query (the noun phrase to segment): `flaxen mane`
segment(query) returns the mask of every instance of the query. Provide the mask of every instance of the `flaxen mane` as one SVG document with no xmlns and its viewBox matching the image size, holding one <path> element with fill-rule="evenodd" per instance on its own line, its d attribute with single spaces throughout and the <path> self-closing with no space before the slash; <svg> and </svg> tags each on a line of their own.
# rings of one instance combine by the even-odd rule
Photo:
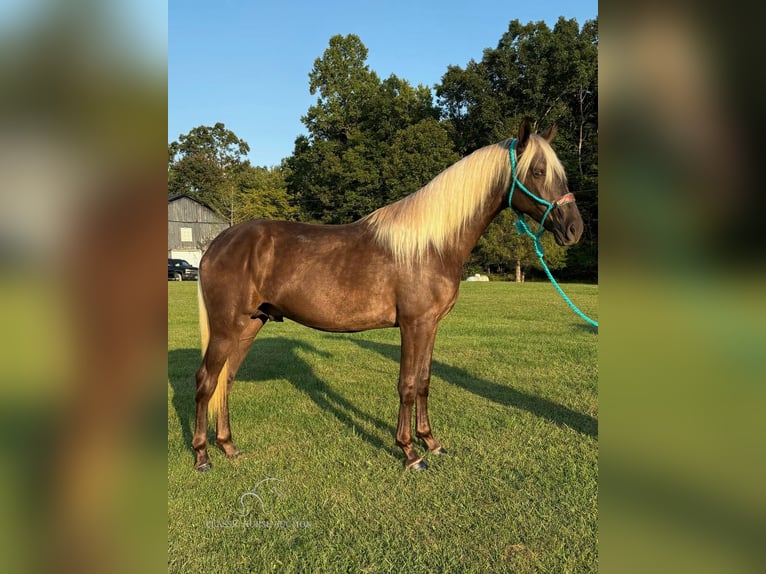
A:
<svg viewBox="0 0 766 574">
<path fill-rule="evenodd" d="M 397 202 L 379 209 L 364 218 L 374 231 L 377 241 L 390 249 L 395 259 L 400 262 L 415 263 L 422 261 L 430 246 L 440 255 L 459 239 L 461 233 L 472 216 L 484 207 L 484 203 L 500 186 L 507 190 L 510 185 L 510 169 L 509 148 L 511 140 L 505 141 L 479 149 L 446 169 L 421 189 Z M 517 169 L 518 178 L 523 181 L 534 163 L 536 167 L 542 160 L 549 167 L 546 171 L 545 188 L 550 188 L 556 177 L 565 181 L 564 169 L 548 142 L 540 136 L 531 135 L 526 148 L 519 158 Z"/>
</svg>

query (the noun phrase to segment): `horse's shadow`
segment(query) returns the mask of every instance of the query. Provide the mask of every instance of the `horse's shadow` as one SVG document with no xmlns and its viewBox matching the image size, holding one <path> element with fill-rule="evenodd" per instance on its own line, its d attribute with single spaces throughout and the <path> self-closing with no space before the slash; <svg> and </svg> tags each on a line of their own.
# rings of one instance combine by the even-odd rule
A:
<svg viewBox="0 0 766 574">
<path fill-rule="evenodd" d="M 313 353 L 328 359 L 329 353 L 304 342 L 287 338 L 273 337 L 257 339 L 237 375 L 235 385 L 254 383 L 276 379 L 286 379 L 299 391 L 307 395 L 320 409 L 331 414 L 346 427 L 369 444 L 398 458 L 400 453 L 393 443 L 395 427 L 366 412 L 333 389 L 330 385 L 315 374 L 311 366 L 301 355 L 307 353 Z M 170 351 L 168 361 L 169 380 L 173 391 L 172 403 L 179 421 L 184 442 L 190 449 L 194 430 L 196 405 L 195 398 L 195 373 L 201 362 L 199 349 L 180 349 Z M 371 426 L 392 437 L 391 443 L 384 442 L 378 435 L 367 431 L 363 426 Z M 214 428 L 208 428 L 208 442 L 214 441 Z"/>
<path fill-rule="evenodd" d="M 393 443 L 395 427 L 373 416 L 338 393 L 330 385 L 315 374 L 311 366 L 301 355 L 307 353 L 315 353 L 322 357 L 329 357 L 328 353 L 304 342 L 286 338 L 275 337 L 256 340 L 237 377 L 237 384 L 286 378 L 296 389 L 305 394 L 321 409 L 331 414 L 346 427 L 369 444 L 398 458 L 400 453 Z M 476 377 L 466 370 L 433 360 L 432 373 L 448 383 L 504 406 L 516 407 L 560 425 L 569 427 L 584 435 L 598 438 L 598 424 L 596 419 L 544 398 Z M 195 373 L 201 361 L 199 349 L 180 349 L 169 352 L 168 365 L 169 379 L 173 392 L 172 404 L 176 412 L 184 442 L 190 451 L 195 421 Z M 398 364 L 400 357 L 400 346 L 348 336 L 347 340 L 366 350 L 373 351 Z M 393 438 L 386 443 L 377 435 L 366 431 L 362 422 Z M 213 430 L 209 429 L 209 440 L 215 436 Z"/>
<path fill-rule="evenodd" d="M 581 322 L 576 323 L 571 324 L 572 329 L 586 332 L 591 334 L 598 335 L 598 327 L 587 323 Z"/>
<path fill-rule="evenodd" d="M 432 364 L 432 374 L 453 385 L 501 405 L 519 408 L 559 425 L 567 426 L 584 435 L 598 438 L 598 421 L 593 417 L 578 412 L 550 400 L 503 385 L 476 377 L 466 370 L 434 360 Z M 396 345 L 350 338 L 352 342 L 365 349 L 372 350 L 397 363 L 400 359 L 400 347 Z"/>
</svg>

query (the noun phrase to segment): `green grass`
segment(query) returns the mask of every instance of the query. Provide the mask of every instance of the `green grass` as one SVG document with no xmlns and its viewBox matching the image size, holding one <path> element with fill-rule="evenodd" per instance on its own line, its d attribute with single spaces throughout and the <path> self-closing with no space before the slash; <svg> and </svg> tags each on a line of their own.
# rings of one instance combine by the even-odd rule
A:
<svg viewBox="0 0 766 574">
<path fill-rule="evenodd" d="M 402 453 L 395 445 L 399 335 L 395 328 L 348 335 L 320 333 L 288 321 L 265 326 L 242 367 L 230 399 L 234 439 L 243 456 L 228 461 L 216 447 L 209 448 L 214 470 L 203 474 L 193 471 L 194 374 L 200 363 L 195 283 L 169 283 L 168 492 L 168 564 L 170 572 L 429 572 L 551 572 L 594 572 L 597 568 L 597 334 L 573 314 L 549 284 L 464 283 L 455 310 L 441 323 L 434 354 L 429 411 L 434 434 L 451 454 L 440 457 L 425 455 L 430 467 L 426 472 L 404 471 Z M 588 315 L 597 319 L 597 285 L 564 285 L 569 296 Z M 245 497 L 247 516 L 241 517 L 240 497 L 265 478 L 278 478 L 259 487 L 264 509 L 251 497 Z"/>
</svg>

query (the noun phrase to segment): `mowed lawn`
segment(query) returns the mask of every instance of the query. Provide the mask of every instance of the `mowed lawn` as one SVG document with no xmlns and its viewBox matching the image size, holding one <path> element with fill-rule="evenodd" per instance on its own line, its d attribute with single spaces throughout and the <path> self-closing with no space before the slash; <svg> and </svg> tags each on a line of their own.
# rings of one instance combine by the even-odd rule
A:
<svg viewBox="0 0 766 574">
<path fill-rule="evenodd" d="M 308 573 L 363 572 L 483 573 L 488 572 L 595 572 L 597 568 L 597 464 L 598 446 L 597 333 L 571 312 L 549 283 L 463 283 L 457 305 L 440 326 L 435 346 L 429 408 L 434 435 L 449 452 L 447 456 L 426 455 L 428 471 L 404 471 L 402 453 L 393 443 L 398 409 L 399 332 L 395 328 L 354 334 L 327 334 L 289 322 L 267 324 L 258 336 L 239 374 L 230 398 L 234 439 L 243 456 L 231 461 L 211 444 L 212 472 L 193 471 L 194 375 L 200 362 L 195 283 L 168 283 L 168 564 L 170 572 L 285 572 Z M 563 285 L 571 300 L 597 321 L 597 285 Z"/>
</svg>

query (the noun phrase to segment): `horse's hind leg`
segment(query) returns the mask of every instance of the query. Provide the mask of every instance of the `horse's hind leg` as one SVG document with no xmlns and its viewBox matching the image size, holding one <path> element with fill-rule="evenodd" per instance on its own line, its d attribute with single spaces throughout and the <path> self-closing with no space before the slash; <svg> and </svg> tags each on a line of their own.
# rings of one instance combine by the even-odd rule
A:
<svg viewBox="0 0 766 574">
<path fill-rule="evenodd" d="M 211 466 L 207 451 L 207 428 L 208 406 L 211 397 L 216 388 L 219 375 L 226 361 L 231 353 L 234 341 L 212 335 L 208 347 L 201 365 L 196 374 L 196 415 L 195 430 L 192 440 L 192 445 L 196 454 L 195 469 L 202 471 L 208 470 Z"/>
<path fill-rule="evenodd" d="M 222 396 L 221 409 L 217 417 L 216 444 L 223 450 L 227 457 L 235 457 L 241 453 L 235 446 L 232 439 L 229 415 L 229 395 L 236 375 L 256 336 L 267 320 L 266 316 L 259 316 L 252 319 L 240 336 L 235 351 L 229 356 L 229 369 L 226 392 Z"/>
</svg>

